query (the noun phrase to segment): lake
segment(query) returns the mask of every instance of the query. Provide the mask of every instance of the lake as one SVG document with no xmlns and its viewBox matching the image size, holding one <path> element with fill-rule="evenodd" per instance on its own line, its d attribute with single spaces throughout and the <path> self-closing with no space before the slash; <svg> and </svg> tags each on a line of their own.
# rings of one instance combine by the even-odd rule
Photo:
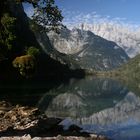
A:
<svg viewBox="0 0 140 140">
<path fill-rule="evenodd" d="M 87 77 L 84 79 L 70 79 L 69 81 L 62 83 L 54 81 L 53 83 L 47 82 L 41 82 L 19 83 L 13 84 L 15 83 L 4 84 L 4 83 L 0 85 L 0 94 L 1 92 L 0 100 L 4 100 L 9 101 L 15 104 L 19 103 L 20 104 L 39 107 L 47 116 L 52 117 L 59 117 L 65 119 L 61 124 L 67 129 L 69 125 L 74 124 L 78 125 L 88 132 L 92 132 L 105 135 L 112 139 L 117 140 L 139 140 L 140 138 L 140 93 L 138 90 L 133 90 L 133 88 L 128 88 L 119 81 L 108 78 L 101 78 Z"/>
</svg>

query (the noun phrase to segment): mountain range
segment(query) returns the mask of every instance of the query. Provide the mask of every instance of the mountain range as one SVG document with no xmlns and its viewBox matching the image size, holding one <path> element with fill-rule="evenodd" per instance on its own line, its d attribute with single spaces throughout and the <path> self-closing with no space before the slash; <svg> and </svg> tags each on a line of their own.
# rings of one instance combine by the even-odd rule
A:
<svg viewBox="0 0 140 140">
<path fill-rule="evenodd" d="M 128 55 L 128 56 L 132 58 L 133 57 L 140 53 L 140 29 L 136 28 L 137 29 L 134 29 L 131 27 L 123 25 L 118 23 L 118 24 L 112 22 L 108 22 L 108 23 L 89 24 L 83 23 L 85 24 L 80 24 L 75 27 L 79 27 L 77 28 L 87 30 L 91 31 L 97 35 L 98 35 L 108 40 L 116 42 L 117 44 L 118 45 L 123 48 Z"/>
<path fill-rule="evenodd" d="M 60 30 L 59 34 L 52 31 L 46 32 L 43 27 L 41 29 L 41 25 L 37 25 L 40 29 L 33 31 L 31 21 L 24 12 L 24 10 L 21 4 L 14 3 L 14 1 L 10 1 L 8 6 L 9 12 L 16 20 L 16 24 L 14 24 L 13 29 L 15 29 L 15 35 L 16 37 L 14 41 L 13 50 L 8 53 L 4 50 L 0 52 L 1 63 L 0 64 L 2 68 L 0 72 L 3 73 L 3 77 L 9 79 L 9 77 L 13 78 L 16 77 L 20 77 L 18 70 L 11 65 L 13 60 L 17 57 L 21 56 L 26 55 L 28 49 L 33 46 L 35 48 L 40 50 L 40 54 L 37 59 L 39 63 L 37 67 L 37 72 L 36 77 L 40 77 L 40 75 L 44 76 L 42 73 L 46 75 L 58 73 L 58 75 L 61 73 L 65 73 L 69 74 L 73 71 L 69 71 L 69 69 L 91 70 L 102 71 L 111 70 L 119 67 L 124 64 L 129 60 L 129 56 L 132 57 L 139 53 L 139 30 L 135 32 L 122 27 L 118 25 L 114 26 L 112 24 L 94 25 L 90 26 L 89 24 L 78 25 L 80 27 L 71 29 L 71 30 L 66 27 L 62 26 Z"/>
<path fill-rule="evenodd" d="M 84 69 L 105 70 L 109 70 L 115 68 L 116 68 L 125 63 L 126 63 L 129 58 L 125 51 L 115 43 L 111 41 L 109 41 L 101 37 L 96 35 L 90 31 L 87 31 L 75 28 L 71 30 L 67 29 L 69 28 L 62 27 L 59 34 L 52 31 L 48 33 L 44 33 L 38 34 L 37 38 L 45 52 L 54 58 L 64 63 L 68 64 L 72 68 L 77 69 L 75 68 Z M 48 41 L 49 39 L 50 43 L 49 45 Z"/>
</svg>

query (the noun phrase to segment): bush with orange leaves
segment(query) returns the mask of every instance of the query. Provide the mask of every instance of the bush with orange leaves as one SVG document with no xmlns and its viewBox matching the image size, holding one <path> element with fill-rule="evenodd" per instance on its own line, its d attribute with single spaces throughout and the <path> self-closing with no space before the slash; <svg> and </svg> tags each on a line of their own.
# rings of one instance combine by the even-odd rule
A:
<svg viewBox="0 0 140 140">
<path fill-rule="evenodd" d="M 12 66 L 18 69 L 21 75 L 27 77 L 32 75 L 34 71 L 35 67 L 35 57 L 31 55 L 25 55 L 17 57 L 13 60 L 12 64 L 14 65 Z"/>
</svg>

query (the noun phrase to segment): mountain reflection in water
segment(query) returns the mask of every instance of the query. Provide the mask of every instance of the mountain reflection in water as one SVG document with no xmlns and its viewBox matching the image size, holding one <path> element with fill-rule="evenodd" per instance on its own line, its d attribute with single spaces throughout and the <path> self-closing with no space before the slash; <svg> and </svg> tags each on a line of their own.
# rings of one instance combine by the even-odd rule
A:
<svg viewBox="0 0 140 140">
<path fill-rule="evenodd" d="M 55 80 L 43 81 L 42 82 L 34 81 L 18 83 L 0 83 L 0 100 L 5 100 L 10 102 L 13 104 L 17 104 L 34 106 L 38 106 L 41 110 L 45 112 L 47 116 L 54 117 L 60 117 L 65 119 L 61 124 L 62 124 L 67 128 L 71 124 L 76 124 L 82 127 L 84 130 L 101 134 L 104 134 L 110 138 L 114 140 L 140 140 L 140 94 L 139 82 L 135 80 L 131 81 L 126 84 L 128 88 L 120 82 L 116 80 L 105 78 L 98 78 L 88 77 L 84 79 L 74 79 L 68 80 L 64 82 Z"/>
<path fill-rule="evenodd" d="M 139 135 L 140 125 L 140 97 L 139 97 L 122 85 L 117 81 L 110 79 L 103 78 L 99 78 L 95 79 L 90 77 L 85 79 L 78 80 L 72 79 L 68 85 L 64 84 L 55 89 L 51 90 L 44 95 L 39 101 L 38 106 L 49 116 L 65 118 L 65 119 L 62 123 L 63 125 L 67 125 L 70 123 L 75 123 L 81 126 L 85 130 L 93 132 L 101 133 L 106 135 L 113 139 L 126 140 L 131 139 L 136 140 L 140 139 L 140 133 Z"/>
</svg>

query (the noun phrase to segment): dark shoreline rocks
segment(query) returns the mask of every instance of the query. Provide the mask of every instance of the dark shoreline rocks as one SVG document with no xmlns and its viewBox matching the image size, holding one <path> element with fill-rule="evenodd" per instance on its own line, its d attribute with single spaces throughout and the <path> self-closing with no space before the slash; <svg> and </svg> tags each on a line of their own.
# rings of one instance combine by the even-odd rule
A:
<svg viewBox="0 0 140 140">
<path fill-rule="evenodd" d="M 58 124 L 63 120 L 59 118 L 49 118 L 38 110 L 38 108 L 33 107 L 21 106 L 19 105 L 13 106 L 9 103 L 3 101 L 1 102 L 0 103 L 0 140 L 54 140 L 86 140 L 84 139 L 91 140 L 106 140 L 108 139 L 104 136 L 99 136 L 95 134 L 90 134 L 86 132 L 81 132 L 81 128 L 75 125 L 71 125 L 68 130 L 64 130 L 62 125 Z"/>
</svg>

